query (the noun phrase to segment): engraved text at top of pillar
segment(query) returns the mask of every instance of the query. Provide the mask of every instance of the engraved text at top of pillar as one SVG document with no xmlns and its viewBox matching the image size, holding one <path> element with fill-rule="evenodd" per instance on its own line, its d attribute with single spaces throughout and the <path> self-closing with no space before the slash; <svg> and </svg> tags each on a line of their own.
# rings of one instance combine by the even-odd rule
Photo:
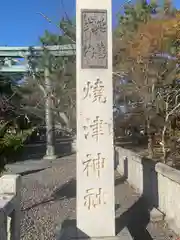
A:
<svg viewBox="0 0 180 240">
<path fill-rule="evenodd" d="M 107 16 L 107 11 L 105 10 L 82 10 L 82 67 L 83 69 L 94 68 L 107 68 L 108 62 L 108 47 Z"/>
</svg>

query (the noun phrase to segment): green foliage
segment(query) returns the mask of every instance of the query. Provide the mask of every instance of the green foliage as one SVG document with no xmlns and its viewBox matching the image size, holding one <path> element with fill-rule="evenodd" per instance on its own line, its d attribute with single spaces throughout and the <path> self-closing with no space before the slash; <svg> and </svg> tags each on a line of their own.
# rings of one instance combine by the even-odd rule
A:
<svg viewBox="0 0 180 240">
<path fill-rule="evenodd" d="M 4 169 L 5 165 L 10 162 L 15 162 L 20 153 L 23 148 L 23 145 L 28 136 L 31 135 L 32 131 L 31 129 L 24 130 L 20 132 L 17 132 L 11 121 L 7 122 L 1 122 L 0 125 L 0 174 Z"/>
<path fill-rule="evenodd" d="M 51 43 L 53 45 L 58 45 L 60 41 L 60 36 L 59 36 L 55 34 L 50 33 L 49 31 L 45 30 L 44 36 L 40 37 L 40 40 L 43 45 L 46 46 L 51 45 L 48 43 Z"/>
<path fill-rule="evenodd" d="M 76 30 L 74 22 L 70 19 L 66 18 L 63 18 L 58 25 L 59 31 L 60 29 L 61 34 L 54 34 L 46 30 L 43 36 L 41 37 L 40 38 L 40 42 L 45 46 L 56 45 L 71 44 L 75 42 L 76 38 Z"/>
<path fill-rule="evenodd" d="M 17 79 L 21 76 L 15 75 L 14 75 L 11 77 L 7 75 L 3 74 L 1 74 L 0 77 L 0 116 L 0 120 L 6 119 L 8 121 L 12 119 L 13 118 L 17 117 L 20 112 L 20 104 L 21 98 L 14 90 L 14 89 L 17 85 Z"/>
<path fill-rule="evenodd" d="M 117 31 L 119 32 L 121 36 L 128 33 L 131 37 L 138 28 L 140 22 L 147 22 L 153 15 L 157 14 L 157 5 L 154 1 L 154 3 L 149 3 L 145 0 L 140 0 L 142 1 L 137 1 L 134 3 L 132 3 L 130 2 L 124 5 L 124 14 L 119 13 L 118 16 L 119 23 Z"/>
</svg>

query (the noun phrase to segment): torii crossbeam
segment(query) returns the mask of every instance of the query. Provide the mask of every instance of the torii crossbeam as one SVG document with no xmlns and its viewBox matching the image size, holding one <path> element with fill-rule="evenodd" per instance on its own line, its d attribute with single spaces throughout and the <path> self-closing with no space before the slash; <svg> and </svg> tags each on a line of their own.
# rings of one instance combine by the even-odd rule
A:
<svg viewBox="0 0 180 240">
<path fill-rule="evenodd" d="M 48 46 L 46 47 L 37 46 L 31 47 L 0 47 L 0 60 L 4 60 L 4 64 L 0 66 L 0 72 L 5 73 L 25 73 L 29 71 L 29 67 L 28 63 L 27 58 L 31 56 L 31 48 L 35 52 L 37 57 L 41 55 L 44 50 L 48 50 L 51 54 L 58 57 L 59 56 L 65 57 L 68 56 L 72 56 L 76 54 L 76 46 L 73 44 L 69 44 L 67 45 Z M 25 64 L 22 63 L 17 65 L 12 65 L 12 61 L 16 59 L 25 59 Z"/>
</svg>

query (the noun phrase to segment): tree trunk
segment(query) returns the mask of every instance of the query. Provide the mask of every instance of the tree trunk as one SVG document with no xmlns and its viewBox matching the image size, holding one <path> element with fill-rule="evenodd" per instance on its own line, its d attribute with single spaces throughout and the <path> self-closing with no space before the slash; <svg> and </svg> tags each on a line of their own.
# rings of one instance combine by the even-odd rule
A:
<svg viewBox="0 0 180 240">
<path fill-rule="evenodd" d="M 150 158 L 153 158 L 154 153 L 153 148 L 153 138 L 151 132 L 150 124 L 150 120 L 148 116 L 146 122 L 147 129 L 148 143 L 148 153 Z"/>
<path fill-rule="evenodd" d="M 51 84 L 50 75 L 48 67 L 46 67 L 45 70 L 45 75 L 46 92 L 45 107 L 45 113 L 46 131 L 46 156 L 43 158 L 48 159 L 54 159 L 56 158 L 55 153 L 54 134 L 54 125 L 52 107 L 52 101 L 51 97 L 52 89 Z"/>
<path fill-rule="evenodd" d="M 166 123 L 163 128 L 162 135 L 162 145 L 163 159 L 163 163 L 167 164 L 166 163 L 167 159 L 166 148 L 166 140 L 165 136 L 167 128 Z"/>
</svg>

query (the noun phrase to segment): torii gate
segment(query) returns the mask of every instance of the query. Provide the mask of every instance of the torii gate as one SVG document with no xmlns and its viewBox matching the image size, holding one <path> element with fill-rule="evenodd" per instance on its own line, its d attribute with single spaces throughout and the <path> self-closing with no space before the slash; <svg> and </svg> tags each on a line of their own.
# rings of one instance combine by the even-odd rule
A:
<svg viewBox="0 0 180 240">
<path fill-rule="evenodd" d="M 31 47 L 0 47 L 0 61 L 4 59 L 4 64 L 0 66 L 0 72 L 7 73 L 25 73 L 29 71 L 29 67 L 27 58 L 31 56 Z M 52 55 L 66 57 L 75 55 L 76 46 L 73 44 L 67 44 L 69 45 L 64 45 L 52 46 L 42 47 L 38 46 L 32 47 L 33 51 L 36 52 L 36 57 L 41 56 L 41 55 L 44 50 L 49 50 Z M 23 59 L 23 57 L 26 61 L 26 64 L 14 65 L 12 65 L 12 60 L 16 59 L 20 59 L 19 58 Z"/>
<path fill-rule="evenodd" d="M 72 56 L 76 54 L 76 45 L 72 44 L 67 45 L 50 46 L 44 47 L 37 46 L 30 48 L 32 47 L 0 47 L 0 61 L 2 61 L 2 65 L 0 65 L 0 73 L 5 73 L 10 75 L 14 73 L 20 73 L 24 74 L 30 72 L 31 68 L 28 62 L 28 59 L 32 54 L 31 48 L 35 52 L 37 57 L 42 55 L 43 50 L 49 51 L 52 55 L 56 56 L 65 57 Z M 46 154 L 44 158 L 46 159 L 50 159 L 52 160 L 56 158 L 55 151 L 54 142 L 53 123 L 51 105 L 51 101 L 52 101 L 49 94 L 47 94 L 47 96 L 45 106 L 45 110 L 46 132 Z M 49 70 L 50 69 L 46 68 L 42 70 L 37 69 L 35 70 L 44 71 L 45 82 L 46 90 L 47 93 L 51 91 L 51 84 L 49 76 Z M 19 61 L 19 59 L 25 59 L 24 63 Z M 14 62 L 19 62 L 19 64 L 17 65 L 13 65 Z"/>
</svg>

